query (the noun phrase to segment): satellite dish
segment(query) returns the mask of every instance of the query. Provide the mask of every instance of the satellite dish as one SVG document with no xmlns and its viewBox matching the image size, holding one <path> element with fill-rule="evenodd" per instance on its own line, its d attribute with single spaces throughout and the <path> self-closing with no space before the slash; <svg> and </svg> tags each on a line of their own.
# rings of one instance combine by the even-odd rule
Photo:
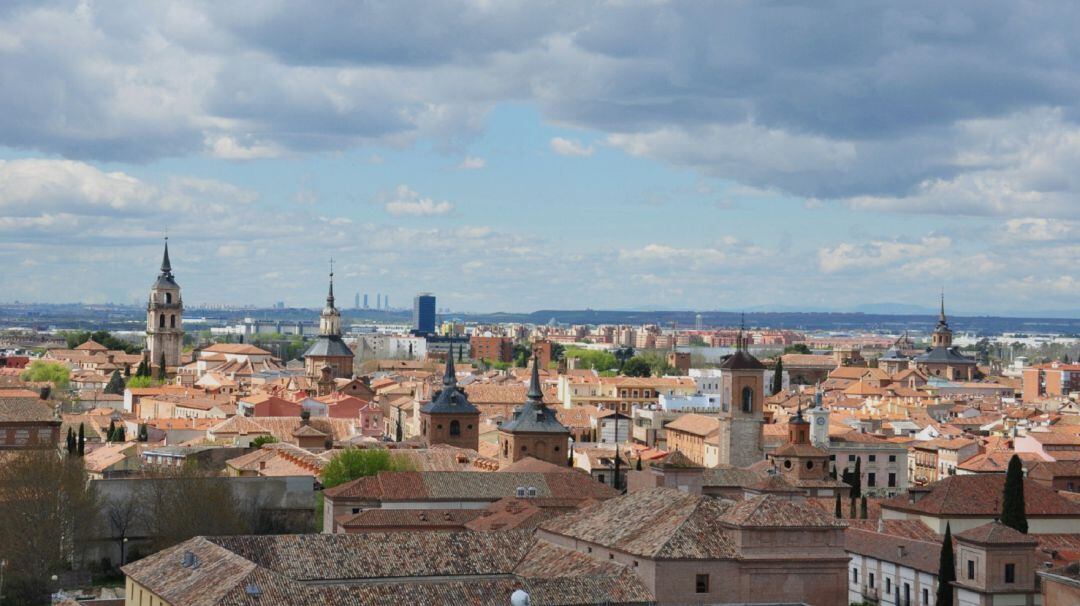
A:
<svg viewBox="0 0 1080 606">
<path fill-rule="evenodd" d="M 531 606 L 531 599 L 528 593 L 523 590 L 519 589 L 513 592 L 510 599 L 511 606 Z"/>
</svg>

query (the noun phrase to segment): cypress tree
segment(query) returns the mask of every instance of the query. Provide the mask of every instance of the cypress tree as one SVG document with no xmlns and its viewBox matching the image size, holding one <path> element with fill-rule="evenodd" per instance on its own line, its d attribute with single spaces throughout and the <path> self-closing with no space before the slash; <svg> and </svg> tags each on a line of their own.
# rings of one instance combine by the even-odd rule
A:
<svg viewBox="0 0 1080 606">
<path fill-rule="evenodd" d="M 77 444 L 73 428 L 69 426 L 66 439 L 66 449 L 69 456 L 74 456 L 77 446 Z"/>
<path fill-rule="evenodd" d="M 836 518 L 842 518 L 842 510 L 841 495 L 839 491 L 837 491 L 835 501 L 835 507 L 834 514 Z"/>
<path fill-rule="evenodd" d="M 856 498 L 853 494 L 850 498 L 849 505 L 849 518 L 854 519 L 856 518 Z"/>
<path fill-rule="evenodd" d="M 78 434 L 77 443 L 77 453 L 80 457 L 84 456 L 85 450 L 85 435 L 84 424 L 80 423 Z"/>
<path fill-rule="evenodd" d="M 856 457 L 855 466 L 852 478 L 852 494 L 853 498 L 857 498 L 861 496 L 861 457 Z"/>
<path fill-rule="evenodd" d="M 636 470 L 641 472 L 643 468 L 642 463 L 642 459 L 640 455 L 637 459 L 636 466 Z"/>
<path fill-rule="evenodd" d="M 938 583 L 935 606 L 953 606 L 953 591 L 951 583 L 956 580 L 955 571 L 955 565 L 950 525 L 948 523 L 944 535 L 939 560 Z"/>
<path fill-rule="evenodd" d="M 123 395 L 125 387 L 124 381 L 120 373 L 119 369 L 115 369 L 111 376 L 109 381 L 103 391 L 107 394 Z"/>
<path fill-rule="evenodd" d="M 166 361 L 163 349 L 159 358 L 159 363 L 158 380 L 165 382 L 166 377 Z"/>
<path fill-rule="evenodd" d="M 1001 523 L 1025 534 L 1028 532 L 1028 523 L 1026 517 L 1023 480 L 1023 470 L 1020 458 L 1015 454 L 1010 458 L 1005 480 L 1002 504 Z"/>
<path fill-rule="evenodd" d="M 783 368 L 782 357 L 776 359 L 777 360 L 773 377 L 771 393 L 774 395 L 778 393 L 782 390 L 782 378 Z"/>
<path fill-rule="evenodd" d="M 112 442 L 116 431 L 116 426 L 114 421 L 110 419 L 110 424 L 107 430 L 106 441 L 108 442 Z"/>
<path fill-rule="evenodd" d="M 868 518 L 868 509 L 867 498 L 864 494 L 860 499 L 860 517 L 864 520 Z"/>
<path fill-rule="evenodd" d="M 130 364 L 125 364 L 124 373 L 124 377 L 129 379 L 131 375 L 131 371 Z"/>
<path fill-rule="evenodd" d="M 126 429 L 125 425 L 119 425 L 113 435 L 113 442 L 126 442 Z"/>
<path fill-rule="evenodd" d="M 146 423 L 141 423 L 139 427 L 137 439 L 141 442 L 148 442 L 148 427 Z"/>
</svg>

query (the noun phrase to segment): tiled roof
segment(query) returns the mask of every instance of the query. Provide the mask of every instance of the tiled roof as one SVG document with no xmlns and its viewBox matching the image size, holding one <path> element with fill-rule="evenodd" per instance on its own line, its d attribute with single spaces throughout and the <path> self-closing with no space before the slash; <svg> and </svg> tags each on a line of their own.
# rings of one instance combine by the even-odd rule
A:
<svg viewBox="0 0 1080 606">
<path fill-rule="evenodd" d="M 501 532 L 384 533 L 219 537 L 198 537 L 124 567 L 126 575 L 175 606 L 279 606 L 311 606 L 329 604 L 344 606 L 397 606 L 403 603 L 441 605 L 502 606 L 515 589 L 526 589 L 535 603 L 557 606 L 615 603 L 632 605 L 652 603 L 653 598 L 640 581 L 624 567 L 604 562 L 590 562 L 586 557 L 550 544 L 541 545 L 526 531 Z M 181 555 L 189 551 L 199 559 L 197 567 L 181 567 Z M 247 594 L 248 588 L 258 588 L 258 599 Z"/>
<path fill-rule="evenodd" d="M 1037 540 L 995 520 L 995 521 L 956 534 L 957 539 L 986 544 L 1037 544 Z"/>
<path fill-rule="evenodd" d="M 516 495 L 518 487 L 535 487 L 538 497 L 596 498 L 601 499 L 610 498 L 616 494 L 614 490 L 582 473 L 488 472 L 474 471 L 424 472 L 393 472 L 383 471 L 375 476 L 362 478 L 325 490 L 324 495 L 336 499 L 390 501 L 440 500 L 445 501 L 492 501 Z"/>
<path fill-rule="evenodd" d="M 54 420 L 54 411 L 49 404 L 37 397 L 31 398 L 0 398 L 0 422 L 15 423 L 33 423 L 50 422 Z"/>
<path fill-rule="evenodd" d="M 898 564 L 931 574 L 937 575 L 941 548 L 940 541 L 936 542 L 917 540 L 862 529 L 848 528 L 845 532 L 845 548 L 848 552 L 870 557 L 882 561 Z"/>
<path fill-rule="evenodd" d="M 676 419 L 668 423 L 665 427 L 668 430 L 678 431 L 704 437 L 718 430 L 720 423 L 718 417 L 713 416 L 709 416 L 693 413 L 688 413 L 680 416 Z"/>
<path fill-rule="evenodd" d="M 1000 515 L 1005 474 L 974 474 L 951 476 L 929 485 L 929 492 L 914 503 L 909 502 L 909 495 L 900 495 L 881 503 L 884 509 L 943 516 L 963 516 L 996 517 Z M 1030 517 L 1080 517 L 1080 504 L 1071 503 L 1053 490 L 1029 479 L 1024 479 L 1025 513 Z"/>
<path fill-rule="evenodd" d="M 339 520 L 339 525 L 347 529 L 410 527 L 420 528 L 429 527 L 458 527 L 463 530 L 465 524 L 481 515 L 482 510 L 472 509 L 386 509 L 379 508 L 364 510 L 357 514 L 347 516 Z"/>
<path fill-rule="evenodd" d="M 747 351 L 743 349 L 738 349 L 720 363 L 719 367 L 723 369 L 736 370 L 764 370 L 765 366 L 755 357 Z"/>
<path fill-rule="evenodd" d="M 250 344 L 239 344 L 217 343 L 201 349 L 199 353 L 206 352 L 224 354 L 249 355 L 271 355 L 271 352 Z"/>
<path fill-rule="evenodd" d="M 737 502 L 724 513 L 720 520 L 725 523 L 741 527 L 770 527 L 774 528 L 787 527 L 805 528 L 814 527 L 845 527 L 844 523 L 815 507 L 798 504 L 789 500 L 768 495 L 763 495 Z"/>
<path fill-rule="evenodd" d="M 737 555 L 737 548 L 727 534 L 717 528 L 720 518 L 731 502 L 711 497 L 690 494 L 667 488 L 655 488 L 625 495 L 546 522 L 540 528 L 546 531 L 640 556 L 659 559 L 717 559 L 732 558 Z"/>
</svg>

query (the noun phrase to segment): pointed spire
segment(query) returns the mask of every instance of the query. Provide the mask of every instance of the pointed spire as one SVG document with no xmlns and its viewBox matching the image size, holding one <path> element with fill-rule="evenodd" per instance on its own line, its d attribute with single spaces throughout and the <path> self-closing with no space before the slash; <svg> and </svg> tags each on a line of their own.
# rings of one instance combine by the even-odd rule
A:
<svg viewBox="0 0 1080 606">
<path fill-rule="evenodd" d="M 530 383 L 527 395 L 528 400 L 535 402 L 543 406 L 543 393 L 540 386 L 539 371 L 539 357 L 534 355 Z"/>
<path fill-rule="evenodd" d="M 745 319 L 745 315 L 744 311 L 741 315 L 740 326 L 736 344 L 736 349 L 744 349 L 744 339 Z"/>
<path fill-rule="evenodd" d="M 334 308 L 333 279 L 333 259 L 331 258 L 330 260 L 329 287 L 327 299 L 327 307 Z"/>
<path fill-rule="evenodd" d="M 453 344 L 451 346 L 448 352 L 445 372 L 443 382 L 444 389 L 452 387 L 456 387 L 456 372 L 454 366 Z"/>
<path fill-rule="evenodd" d="M 164 241 L 165 239 L 163 259 L 160 270 L 163 275 L 171 275 L 171 263 L 169 258 L 168 245 L 168 236 L 165 236 Z"/>
<path fill-rule="evenodd" d="M 944 290 L 942 287 L 941 293 L 940 304 L 940 308 L 939 323 L 946 324 L 946 318 L 944 306 Z"/>
<path fill-rule="evenodd" d="M 820 383 L 818 383 L 815 390 L 815 406 L 820 409 L 823 408 L 823 393 L 821 389 Z"/>
</svg>

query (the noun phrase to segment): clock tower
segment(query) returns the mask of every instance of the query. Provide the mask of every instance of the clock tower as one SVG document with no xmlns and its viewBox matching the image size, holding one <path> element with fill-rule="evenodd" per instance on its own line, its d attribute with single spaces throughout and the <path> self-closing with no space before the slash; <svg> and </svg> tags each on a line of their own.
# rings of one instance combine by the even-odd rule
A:
<svg viewBox="0 0 1080 606">
<path fill-rule="evenodd" d="M 829 445 L 829 410 L 823 407 L 822 402 L 822 393 L 819 389 L 815 394 L 814 406 L 807 411 L 810 421 L 810 441 L 812 445 L 821 448 L 827 448 Z"/>
</svg>

